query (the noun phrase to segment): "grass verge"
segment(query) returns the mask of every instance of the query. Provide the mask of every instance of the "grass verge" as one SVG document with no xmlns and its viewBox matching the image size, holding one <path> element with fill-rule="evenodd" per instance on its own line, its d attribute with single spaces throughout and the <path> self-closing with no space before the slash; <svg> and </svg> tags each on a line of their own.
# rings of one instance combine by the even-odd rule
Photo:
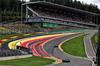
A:
<svg viewBox="0 0 100 66">
<path fill-rule="evenodd" d="M 0 61 L 0 65 L 6 65 L 19 66 L 42 66 L 50 64 L 55 61 L 53 60 L 41 57 L 33 56 L 32 57 L 20 59 L 9 60 L 5 61 Z"/>
<path fill-rule="evenodd" d="M 50 64 L 55 61 L 53 60 L 41 57 L 33 56 L 29 58 L 17 59 L 4 61 L 0 61 L 0 65 L 6 65 L 11 66 L 9 65 L 16 66 L 42 66 Z M 23 34 L 12 34 L 10 35 L 0 35 L 0 40 L 4 39 L 15 36 L 21 35 Z"/>
<path fill-rule="evenodd" d="M 10 35 L 0 35 L 0 40 L 8 38 L 15 36 L 21 35 L 23 34 L 12 34 Z"/>
<path fill-rule="evenodd" d="M 94 37 L 96 44 L 98 41 L 98 35 L 95 35 Z"/>
<path fill-rule="evenodd" d="M 87 57 L 85 52 L 84 43 L 83 38 L 84 40 L 84 38 L 87 34 L 83 35 L 82 35 L 67 41 L 62 44 L 62 46 L 61 46 L 64 51 L 65 52 L 71 55 L 83 57 Z"/>
</svg>

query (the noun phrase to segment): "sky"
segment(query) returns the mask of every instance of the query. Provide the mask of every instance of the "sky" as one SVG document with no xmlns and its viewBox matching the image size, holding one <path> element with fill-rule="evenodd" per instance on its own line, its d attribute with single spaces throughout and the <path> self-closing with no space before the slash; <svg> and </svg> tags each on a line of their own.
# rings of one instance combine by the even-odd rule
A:
<svg viewBox="0 0 100 66">
<path fill-rule="evenodd" d="M 92 3 L 98 6 L 99 10 L 100 8 L 100 1 L 98 0 L 76 0 L 82 2 L 89 4 Z M 30 0 L 25 0 L 28 1 Z"/>
<path fill-rule="evenodd" d="M 82 2 L 89 4 L 92 4 L 90 3 L 97 5 L 100 10 L 100 0 L 76 0 Z"/>
</svg>

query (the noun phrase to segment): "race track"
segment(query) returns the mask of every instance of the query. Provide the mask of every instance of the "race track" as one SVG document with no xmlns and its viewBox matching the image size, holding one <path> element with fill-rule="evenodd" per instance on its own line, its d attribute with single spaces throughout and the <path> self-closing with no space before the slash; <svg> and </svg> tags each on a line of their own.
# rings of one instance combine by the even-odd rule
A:
<svg viewBox="0 0 100 66">
<path fill-rule="evenodd" d="M 91 66 L 92 64 L 93 63 L 89 60 L 87 59 L 89 58 L 84 58 L 72 56 L 67 54 L 63 52 L 58 48 L 54 48 L 54 45 L 58 45 L 63 41 L 76 36 L 79 35 L 84 34 L 82 33 L 80 34 L 75 34 L 66 36 L 59 38 L 53 40 L 46 43 L 43 48 L 44 48 L 47 53 L 55 57 L 63 60 L 66 59 L 70 59 L 70 63 L 62 63 L 54 65 L 46 65 L 49 66 Z M 52 45 L 51 46 L 51 44 L 52 44 Z"/>
<path fill-rule="evenodd" d="M 84 58 L 80 57 L 72 56 L 61 51 L 62 50 L 58 48 L 60 47 L 53 47 L 56 46 L 54 45 L 59 46 L 59 44 L 60 44 L 64 41 L 69 39 L 83 34 L 87 33 L 89 32 L 83 32 L 79 33 L 76 32 L 72 33 L 61 33 L 57 34 L 53 33 L 49 34 L 38 35 L 33 37 L 24 38 L 17 40 L 12 41 L 5 44 L 4 47 L 11 49 L 17 49 L 16 46 L 20 46 L 24 47 L 29 48 L 32 50 L 32 54 L 36 56 L 41 56 L 47 58 L 49 58 L 54 59 L 59 61 L 55 63 L 56 64 L 46 65 L 47 66 L 92 66 L 92 61 L 88 58 Z M 64 63 L 60 61 L 65 59 L 69 59 L 70 61 L 70 63 Z M 85 41 L 86 43 L 89 41 Z M 92 47 L 90 46 L 89 46 L 90 48 Z M 90 50 L 89 50 L 90 52 L 92 51 Z"/>
</svg>

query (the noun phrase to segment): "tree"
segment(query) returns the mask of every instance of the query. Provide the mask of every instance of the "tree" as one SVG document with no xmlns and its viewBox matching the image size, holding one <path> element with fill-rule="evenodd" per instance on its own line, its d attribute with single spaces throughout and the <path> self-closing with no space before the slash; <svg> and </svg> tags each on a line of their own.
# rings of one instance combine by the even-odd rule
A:
<svg viewBox="0 0 100 66">
<path fill-rule="evenodd" d="M 19 18 L 20 17 L 21 7 L 20 7 L 22 3 L 26 3 L 25 2 L 24 0 L 0 0 L 0 21 L 6 21 L 3 19 L 7 19 L 8 20 L 13 18 L 11 17 L 15 17 L 14 16 Z M 100 9 L 98 9 L 98 7 L 96 5 L 92 4 L 88 5 L 90 4 L 86 4 L 82 2 L 82 4 L 80 1 L 74 0 L 75 1 L 71 0 L 46 0 L 45 1 L 55 3 L 62 5 L 68 6 L 80 9 L 85 10 L 96 13 L 100 14 Z M 34 0 L 30 0 L 30 2 L 39 1 L 43 1 L 45 0 Z M 25 8 L 24 9 L 25 11 Z M 4 12 L 5 12 L 5 13 L 4 14 Z M 24 13 L 25 13 L 25 12 L 24 11 Z M 5 16 L 4 17 L 4 15 L 5 15 Z M 6 16 L 8 17 L 5 17 Z"/>
</svg>

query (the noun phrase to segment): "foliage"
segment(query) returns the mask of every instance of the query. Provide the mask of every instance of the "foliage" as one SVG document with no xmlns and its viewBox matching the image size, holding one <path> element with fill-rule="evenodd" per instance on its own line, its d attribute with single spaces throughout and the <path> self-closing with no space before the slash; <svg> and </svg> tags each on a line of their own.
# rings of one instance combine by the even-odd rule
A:
<svg viewBox="0 0 100 66">
<path fill-rule="evenodd" d="M 13 20 L 20 20 L 20 19 L 19 16 L 20 18 L 21 8 L 21 4 L 26 2 L 22 1 L 24 0 L 20 1 L 22 0 L 0 0 L 0 22 L 8 21 Z"/>
<path fill-rule="evenodd" d="M 98 35 L 95 35 L 94 37 L 95 39 L 96 44 L 98 41 Z"/>
<path fill-rule="evenodd" d="M 18 20 L 21 18 L 18 18 L 20 16 L 21 8 L 21 4 L 26 2 L 24 1 L 26 0 L 0 0 L 0 21 L 4 21 L 13 20 Z M 46 0 L 44 1 L 50 2 L 58 4 L 67 6 L 79 9 L 91 12 L 100 14 L 100 9 L 98 9 L 97 5 L 90 3 L 92 4 L 88 4 L 75 0 Z M 30 0 L 30 2 L 37 1 L 43 1 L 45 0 Z M 24 8 L 24 13 L 25 11 L 25 6 Z M 8 16 L 10 17 L 5 17 Z M 17 18 L 13 18 L 14 17 L 15 17 Z"/>
</svg>

